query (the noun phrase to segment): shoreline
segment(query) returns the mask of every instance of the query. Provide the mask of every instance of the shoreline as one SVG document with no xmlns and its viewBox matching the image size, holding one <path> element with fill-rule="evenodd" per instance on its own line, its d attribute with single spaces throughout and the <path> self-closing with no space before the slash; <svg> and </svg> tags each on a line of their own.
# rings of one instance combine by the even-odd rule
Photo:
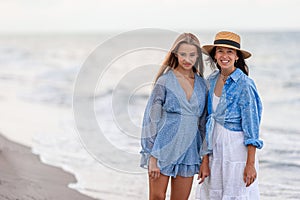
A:
<svg viewBox="0 0 300 200">
<path fill-rule="evenodd" d="M 42 163 L 38 155 L 32 153 L 29 147 L 14 142 L 7 139 L 4 135 L 0 133 L 0 199 L 14 200 L 18 199 L 27 200 L 64 200 L 68 199 L 77 200 L 96 200 L 83 194 L 75 190 L 68 187 L 68 184 L 77 182 L 76 181 L 75 177 L 70 173 L 64 171 L 60 168 L 52 166 Z"/>
</svg>

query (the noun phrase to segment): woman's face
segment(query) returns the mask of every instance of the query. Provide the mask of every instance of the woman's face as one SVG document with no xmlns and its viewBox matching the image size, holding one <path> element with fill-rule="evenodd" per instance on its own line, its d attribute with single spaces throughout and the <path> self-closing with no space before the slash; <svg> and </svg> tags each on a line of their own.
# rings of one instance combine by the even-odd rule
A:
<svg viewBox="0 0 300 200">
<path fill-rule="evenodd" d="M 185 70 L 191 70 L 193 66 L 194 66 L 196 62 L 198 57 L 198 53 L 197 48 L 196 46 L 184 43 L 181 43 L 178 49 L 177 55 L 176 53 L 178 59 L 179 67 Z"/>
<path fill-rule="evenodd" d="M 219 66 L 224 70 L 233 68 L 234 66 L 235 61 L 238 60 L 237 51 L 234 49 L 223 47 L 216 47 L 215 59 L 216 59 Z"/>
</svg>

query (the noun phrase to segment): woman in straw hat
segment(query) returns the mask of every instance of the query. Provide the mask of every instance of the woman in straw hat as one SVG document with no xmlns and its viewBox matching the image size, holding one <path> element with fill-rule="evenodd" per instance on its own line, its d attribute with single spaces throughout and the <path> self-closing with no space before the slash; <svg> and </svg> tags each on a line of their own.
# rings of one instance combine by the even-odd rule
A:
<svg viewBox="0 0 300 200">
<path fill-rule="evenodd" d="M 209 54 L 216 63 L 218 69 L 209 76 L 208 81 L 209 85 L 208 104 L 208 115 L 206 127 L 206 135 L 207 149 L 203 154 L 205 155 L 201 166 L 202 170 L 206 175 L 200 174 L 201 184 L 197 193 L 197 198 L 204 200 L 215 200 L 244 199 L 254 200 L 259 199 L 259 194 L 257 177 L 258 163 L 256 156 L 256 148 L 261 149 L 264 143 L 259 138 L 259 128 L 261 119 L 262 107 L 261 101 L 254 83 L 248 76 L 248 68 L 244 60 L 252 56 L 249 52 L 241 49 L 240 44 L 241 44 L 239 35 L 231 32 L 223 31 L 216 34 L 213 45 L 206 45 L 201 48 Z M 209 175 L 206 179 L 207 174 Z"/>
<path fill-rule="evenodd" d="M 171 176 L 171 200 L 187 200 L 189 196 L 193 180 L 194 175 L 199 173 L 201 161 L 199 153 L 202 141 L 205 135 L 206 112 L 205 106 L 207 95 L 207 88 L 203 76 L 203 66 L 202 53 L 199 41 L 192 33 L 182 33 L 176 40 L 170 51 L 167 55 L 158 73 L 154 87 L 145 110 L 143 122 L 141 143 L 142 147 L 141 156 L 142 154 L 141 167 L 148 168 L 149 184 L 149 199 L 154 200 L 165 199 L 168 183 Z"/>
</svg>

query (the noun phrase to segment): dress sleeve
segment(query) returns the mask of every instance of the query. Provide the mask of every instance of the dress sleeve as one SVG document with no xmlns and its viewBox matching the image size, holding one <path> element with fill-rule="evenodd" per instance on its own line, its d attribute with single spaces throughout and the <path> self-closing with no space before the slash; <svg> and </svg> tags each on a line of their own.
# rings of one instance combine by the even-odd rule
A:
<svg viewBox="0 0 300 200">
<path fill-rule="evenodd" d="M 142 131 L 141 143 L 142 149 L 140 153 L 141 153 L 141 161 L 140 166 L 144 168 L 147 168 L 150 155 L 151 155 L 152 147 L 153 147 L 158 130 L 158 125 L 160 121 L 162 113 L 162 108 L 164 104 L 165 100 L 166 91 L 165 82 L 162 77 L 161 79 L 160 77 L 155 85 L 151 94 L 148 101 L 145 111 L 143 120 Z"/>
<path fill-rule="evenodd" d="M 199 129 L 202 142 L 200 150 L 200 154 L 201 158 L 203 156 L 211 153 L 212 152 L 208 150 L 208 144 L 206 138 L 206 125 L 208 114 L 208 90 L 207 88 L 206 94 L 205 105 L 204 110 L 201 117 L 200 116 L 199 123 Z"/>
<path fill-rule="evenodd" d="M 251 80 L 251 84 L 248 85 L 244 87 L 241 94 L 240 103 L 241 112 L 242 124 L 242 128 L 245 136 L 244 143 L 247 147 L 247 145 L 252 145 L 260 149 L 263 147 L 263 141 L 259 139 L 259 129 L 261 118 L 262 108 L 262 104 L 256 88 L 254 83 Z"/>
</svg>

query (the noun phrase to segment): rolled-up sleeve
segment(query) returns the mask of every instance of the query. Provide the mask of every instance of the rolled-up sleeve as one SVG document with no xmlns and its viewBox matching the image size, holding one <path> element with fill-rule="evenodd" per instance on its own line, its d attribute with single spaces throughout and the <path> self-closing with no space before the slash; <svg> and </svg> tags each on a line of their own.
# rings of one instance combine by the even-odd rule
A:
<svg viewBox="0 0 300 200">
<path fill-rule="evenodd" d="M 258 95 L 256 87 L 253 82 L 250 82 L 250 84 L 245 86 L 242 91 L 240 98 L 240 104 L 242 123 L 242 127 L 244 134 L 244 143 L 247 147 L 247 145 L 252 145 L 260 149 L 263 147 L 263 142 L 259 137 L 260 124 L 262 111 L 262 104 L 259 95 Z"/>
<path fill-rule="evenodd" d="M 166 92 L 164 79 L 161 77 L 156 83 L 150 96 L 144 113 L 143 123 L 142 127 L 141 144 L 142 149 L 140 153 L 141 153 L 141 159 L 140 166 L 144 168 L 148 168 L 148 163 L 155 140 L 158 130 L 158 125 L 161 118 L 163 104 L 164 106 Z"/>
</svg>

